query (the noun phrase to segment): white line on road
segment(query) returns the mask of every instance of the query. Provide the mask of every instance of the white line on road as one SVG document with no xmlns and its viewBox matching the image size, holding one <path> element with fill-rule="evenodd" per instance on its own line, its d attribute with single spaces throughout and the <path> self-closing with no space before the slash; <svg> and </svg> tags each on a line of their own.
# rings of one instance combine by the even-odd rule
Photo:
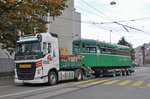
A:
<svg viewBox="0 0 150 99">
<path fill-rule="evenodd" d="M 47 89 L 52 88 L 64 86 L 65 85 L 58 85 L 56 86 L 51 86 L 49 87 L 36 89 L 22 92 L 15 93 L 3 95 L 1 96 L 0 97 L 1 98 L 12 96 L 22 94 L 33 92 Z"/>
<path fill-rule="evenodd" d="M 64 89 L 63 89 L 51 92 L 41 94 L 37 95 L 24 98 L 21 99 L 42 99 L 47 98 L 58 95 L 62 94 L 76 90 L 80 89 L 78 88 L 66 88 Z"/>
</svg>

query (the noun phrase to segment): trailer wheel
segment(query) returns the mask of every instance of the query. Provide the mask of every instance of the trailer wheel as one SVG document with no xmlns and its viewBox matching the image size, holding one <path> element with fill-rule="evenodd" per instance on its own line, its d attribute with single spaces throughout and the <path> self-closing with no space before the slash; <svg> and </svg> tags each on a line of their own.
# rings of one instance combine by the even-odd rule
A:
<svg viewBox="0 0 150 99">
<path fill-rule="evenodd" d="M 81 69 L 77 69 L 76 71 L 75 69 L 75 80 L 78 81 L 82 80 L 83 78 L 83 71 Z"/>
<path fill-rule="evenodd" d="M 123 75 L 126 76 L 127 74 L 126 70 L 125 72 L 124 70 Z"/>
<path fill-rule="evenodd" d="M 53 86 L 54 85 L 57 83 L 57 74 L 53 71 L 51 71 L 48 76 L 48 84 Z"/>
<path fill-rule="evenodd" d="M 120 76 L 124 75 L 123 74 L 121 70 L 120 72 Z"/>
<path fill-rule="evenodd" d="M 127 75 L 130 75 L 132 73 L 129 71 L 127 71 Z"/>
<path fill-rule="evenodd" d="M 116 76 L 116 72 L 114 71 L 112 75 L 114 78 Z"/>
</svg>

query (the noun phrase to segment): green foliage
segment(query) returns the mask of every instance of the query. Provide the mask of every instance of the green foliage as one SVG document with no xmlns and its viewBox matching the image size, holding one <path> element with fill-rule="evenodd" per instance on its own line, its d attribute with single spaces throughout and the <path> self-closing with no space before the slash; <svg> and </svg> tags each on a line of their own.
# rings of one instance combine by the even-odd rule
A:
<svg viewBox="0 0 150 99">
<path fill-rule="evenodd" d="M 135 52 L 132 46 L 132 44 L 130 44 L 130 43 L 126 41 L 124 37 L 122 37 L 121 40 L 119 40 L 118 44 L 120 45 L 124 45 L 130 47 L 131 51 L 131 60 L 134 61 L 135 59 Z"/>
<path fill-rule="evenodd" d="M 59 16 L 62 14 L 62 10 L 64 10 L 67 6 L 66 4 L 67 0 L 0 0 L 0 43 L 2 43 L 1 49 L 6 49 L 11 53 L 15 52 L 14 51 L 16 39 L 17 41 L 19 37 L 19 32 L 24 32 L 25 34 L 29 34 L 33 33 L 33 31 L 35 28 L 37 32 L 45 32 L 47 31 L 46 24 L 49 23 L 45 20 L 43 18 L 48 16 L 48 12 L 49 13 L 51 17 L 56 18 L 54 17 Z"/>
</svg>

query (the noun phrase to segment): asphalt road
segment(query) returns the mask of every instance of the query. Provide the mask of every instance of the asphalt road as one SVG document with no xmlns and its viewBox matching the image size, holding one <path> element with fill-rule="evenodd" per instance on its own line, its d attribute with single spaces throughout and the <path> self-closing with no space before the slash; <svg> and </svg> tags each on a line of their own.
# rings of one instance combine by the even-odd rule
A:
<svg viewBox="0 0 150 99">
<path fill-rule="evenodd" d="M 58 84 L 54 86 L 49 86 L 45 84 L 35 85 L 24 86 L 22 85 L 10 85 L 0 86 L 0 99 L 150 99 L 150 67 L 141 67 L 143 68 L 138 68 L 134 70 L 137 71 L 133 74 L 128 76 L 106 77 L 100 78 L 94 78 L 86 79 L 83 81 L 77 82 L 73 81 L 61 82 Z"/>
</svg>

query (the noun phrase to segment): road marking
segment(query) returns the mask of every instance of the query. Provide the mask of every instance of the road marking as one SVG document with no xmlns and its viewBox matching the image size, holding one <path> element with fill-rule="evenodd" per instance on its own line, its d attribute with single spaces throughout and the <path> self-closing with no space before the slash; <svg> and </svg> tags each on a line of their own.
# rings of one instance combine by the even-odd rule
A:
<svg viewBox="0 0 150 99">
<path fill-rule="evenodd" d="M 80 84 L 90 82 L 95 80 L 85 80 L 87 81 L 82 81 L 74 83 L 72 84 Z"/>
<path fill-rule="evenodd" d="M 68 84 L 75 83 L 75 81 L 71 81 L 69 82 L 59 83 L 62 84 Z"/>
<path fill-rule="evenodd" d="M 124 81 L 118 84 L 119 85 L 123 86 L 126 85 L 131 82 L 131 80 L 128 80 Z"/>
<path fill-rule="evenodd" d="M 147 87 L 150 87 L 150 83 L 149 84 L 148 82 Z"/>
<path fill-rule="evenodd" d="M 102 84 L 109 85 L 115 83 L 121 80 L 114 80 L 109 82 L 104 83 Z"/>
<path fill-rule="evenodd" d="M 100 80 L 102 81 L 97 81 L 89 83 L 87 84 L 96 84 L 108 81 L 109 80 Z"/>
<path fill-rule="evenodd" d="M 2 85 L 4 86 L 0 86 L 0 88 L 9 87 L 14 85 Z"/>
<path fill-rule="evenodd" d="M 143 84 L 145 82 L 143 81 L 137 81 L 137 82 L 132 85 L 135 86 L 139 86 Z"/>
<path fill-rule="evenodd" d="M 48 98 L 49 99 L 51 97 L 55 96 L 66 93 L 80 89 L 78 88 L 64 88 L 66 89 L 62 89 L 51 92 L 40 94 L 36 95 L 23 98 L 20 99 L 41 99 Z"/>
<path fill-rule="evenodd" d="M 22 94 L 29 93 L 33 92 L 47 89 L 52 88 L 64 86 L 65 85 L 58 85 L 56 86 L 51 86 L 49 87 L 36 89 L 22 92 L 20 92 L 9 94 L 4 95 L 0 96 L 0 98 L 2 98 L 16 95 Z"/>
</svg>

